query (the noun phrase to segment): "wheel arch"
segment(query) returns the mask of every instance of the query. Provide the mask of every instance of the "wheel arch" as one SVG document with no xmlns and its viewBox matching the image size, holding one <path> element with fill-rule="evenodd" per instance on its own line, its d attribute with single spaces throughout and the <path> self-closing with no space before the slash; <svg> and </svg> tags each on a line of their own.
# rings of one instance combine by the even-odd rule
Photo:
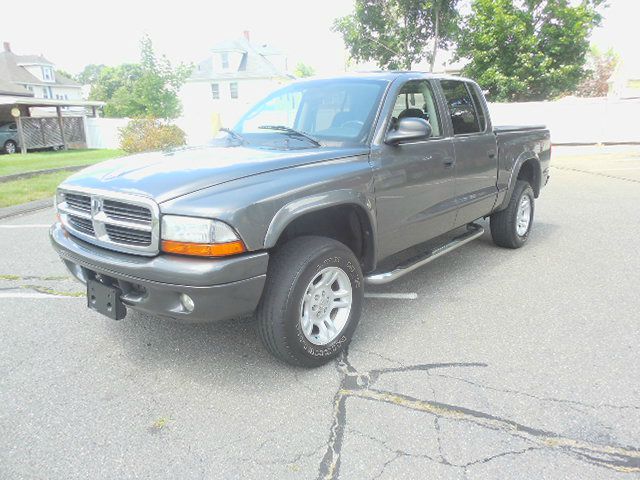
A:
<svg viewBox="0 0 640 480">
<path fill-rule="evenodd" d="M 540 159 L 533 151 L 525 151 L 515 160 L 509 181 L 509 185 L 506 194 L 499 207 L 494 210 L 499 211 L 505 209 L 508 205 L 513 193 L 518 180 L 526 180 L 530 183 L 534 193 L 534 197 L 538 198 L 541 187 L 541 180 L 542 176 Z"/>
<path fill-rule="evenodd" d="M 269 225 L 264 240 L 264 249 L 271 249 L 276 248 L 288 239 L 304 235 L 320 235 L 335 239 L 345 244 L 352 249 L 361 262 L 363 271 L 369 271 L 375 268 L 376 251 L 375 238 L 375 218 L 371 206 L 371 202 L 363 193 L 347 190 L 342 190 L 301 198 L 287 204 L 277 211 Z"/>
</svg>

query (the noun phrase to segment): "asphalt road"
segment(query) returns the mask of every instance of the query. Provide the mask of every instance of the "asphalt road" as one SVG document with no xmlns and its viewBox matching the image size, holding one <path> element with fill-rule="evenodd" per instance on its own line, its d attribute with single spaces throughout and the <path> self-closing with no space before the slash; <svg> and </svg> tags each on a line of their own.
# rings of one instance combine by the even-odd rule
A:
<svg viewBox="0 0 640 480">
<path fill-rule="evenodd" d="M 81 285 L 70 280 L 48 243 L 46 225 L 54 218 L 51 210 L 0 221 L 0 479 L 13 479 L 325 478 L 336 479 L 617 479 L 640 478 L 640 256 L 640 150 L 627 147 L 611 149 L 555 149 L 551 182 L 537 203 L 536 222 L 528 246 L 515 252 L 493 246 L 489 234 L 391 285 L 370 290 L 369 294 L 402 294 L 395 298 L 369 298 L 355 339 L 344 359 L 316 370 L 295 369 L 276 362 L 261 348 L 253 318 L 208 325 L 181 325 L 136 313 L 117 323 L 86 310 Z"/>
</svg>

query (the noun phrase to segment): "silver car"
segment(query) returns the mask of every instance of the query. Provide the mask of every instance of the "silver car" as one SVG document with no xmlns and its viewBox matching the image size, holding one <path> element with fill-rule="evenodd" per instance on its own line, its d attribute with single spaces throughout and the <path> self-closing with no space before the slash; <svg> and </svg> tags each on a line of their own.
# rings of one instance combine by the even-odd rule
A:
<svg viewBox="0 0 640 480">
<path fill-rule="evenodd" d="M 0 144 L 2 153 L 12 154 L 17 152 L 18 148 L 18 137 L 17 126 L 15 122 L 8 122 L 0 125 Z"/>
</svg>

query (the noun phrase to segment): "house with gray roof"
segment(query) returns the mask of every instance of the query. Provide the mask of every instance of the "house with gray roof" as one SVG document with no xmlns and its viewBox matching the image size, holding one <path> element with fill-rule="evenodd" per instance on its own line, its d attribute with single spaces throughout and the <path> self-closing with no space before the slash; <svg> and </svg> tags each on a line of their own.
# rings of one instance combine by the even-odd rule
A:
<svg viewBox="0 0 640 480">
<path fill-rule="evenodd" d="M 0 96 L 5 95 L 30 97 L 57 100 L 76 100 L 82 97 L 82 88 L 80 84 L 56 71 L 53 63 L 41 55 L 19 55 L 13 52 L 9 43 L 4 41 L 3 49 L 0 53 Z"/>
<path fill-rule="evenodd" d="M 183 107 L 183 116 L 188 119 L 196 119 L 207 124 L 207 134 L 211 136 L 211 119 L 224 125 L 231 125 L 247 107 L 263 97 L 271 91 L 292 80 L 293 76 L 288 73 L 287 58 L 281 51 L 267 44 L 250 41 L 249 32 L 245 31 L 240 38 L 220 42 L 211 48 L 208 56 L 198 63 L 183 87 L 180 95 Z"/>
</svg>

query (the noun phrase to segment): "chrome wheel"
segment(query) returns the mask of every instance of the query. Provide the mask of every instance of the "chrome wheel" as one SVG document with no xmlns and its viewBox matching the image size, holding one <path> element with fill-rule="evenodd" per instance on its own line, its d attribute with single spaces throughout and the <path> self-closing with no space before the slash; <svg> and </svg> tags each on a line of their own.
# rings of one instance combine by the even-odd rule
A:
<svg viewBox="0 0 640 480">
<path fill-rule="evenodd" d="M 10 141 L 5 144 L 5 152 L 8 154 L 14 154 L 16 151 L 16 145 L 15 143 Z"/>
<path fill-rule="evenodd" d="M 351 310 L 353 295 L 351 282 L 348 276 L 341 268 L 332 266 L 324 269 L 317 273 L 308 285 L 301 305 L 300 316 L 300 324 L 305 338 L 310 342 L 316 345 L 326 345 L 338 337 L 346 325 Z"/>
<path fill-rule="evenodd" d="M 531 220 L 532 209 L 532 205 L 531 198 L 525 194 L 520 200 L 517 211 L 516 224 L 516 230 L 517 234 L 521 237 L 525 235 L 529 228 Z"/>
</svg>

